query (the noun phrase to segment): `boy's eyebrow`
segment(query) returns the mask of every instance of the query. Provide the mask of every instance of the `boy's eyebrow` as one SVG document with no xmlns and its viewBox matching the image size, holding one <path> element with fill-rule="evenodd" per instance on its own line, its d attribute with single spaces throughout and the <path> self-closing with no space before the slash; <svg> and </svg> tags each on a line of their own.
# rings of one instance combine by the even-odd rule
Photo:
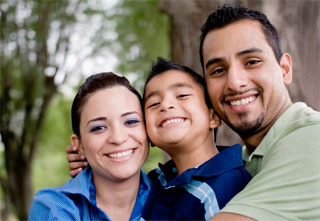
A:
<svg viewBox="0 0 320 221">
<path fill-rule="evenodd" d="M 254 47 L 251 48 L 249 48 L 241 51 L 236 54 L 236 57 L 240 57 L 246 54 L 257 52 L 260 53 L 264 52 L 261 49 Z M 208 61 L 205 66 L 205 68 L 208 68 L 210 65 L 221 62 L 226 60 L 226 58 L 222 57 L 215 57 L 217 58 L 213 58 L 209 60 Z"/>
<path fill-rule="evenodd" d="M 167 88 L 170 89 L 180 88 L 182 87 L 193 88 L 192 86 L 184 82 L 178 82 L 176 83 L 171 85 Z M 147 95 L 144 99 L 144 104 L 150 97 L 155 96 L 160 94 L 160 91 L 159 90 L 155 90 L 148 94 Z"/>
</svg>

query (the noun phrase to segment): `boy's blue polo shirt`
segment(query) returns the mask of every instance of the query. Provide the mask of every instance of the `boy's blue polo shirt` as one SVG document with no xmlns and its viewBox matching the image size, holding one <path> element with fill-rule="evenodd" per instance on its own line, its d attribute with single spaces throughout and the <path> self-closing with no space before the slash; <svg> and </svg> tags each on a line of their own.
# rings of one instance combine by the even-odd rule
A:
<svg viewBox="0 0 320 221">
<path fill-rule="evenodd" d="M 92 169 L 88 166 L 87 168 L 73 179 L 68 180 L 63 186 L 52 188 L 43 189 L 36 194 L 29 213 L 29 220 L 110 220 L 107 214 L 97 207 L 96 200 L 96 191 L 92 179 Z M 141 214 L 151 188 L 151 183 L 147 175 L 141 170 L 140 185 L 139 190 L 134 208 L 130 218 L 130 220 L 140 220 Z"/>
<path fill-rule="evenodd" d="M 241 145 L 237 144 L 225 149 L 203 164 L 196 168 L 189 169 L 177 176 L 175 164 L 172 160 L 163 165 L 159 164 L 160 169 L 155 169 L 148 174 L 153 184 L 152 189 L 150 194 L 144 211 L 143 218 L 147 220 L 179 220 L 183 219 L 196 220 L 202 220 L 211 218 L 219 212 L 231 199 L 234 196 L 244 188 L 251 179 L 251 175 L 245 170 L 242 158 L 242 149 Z"/>
</svg>

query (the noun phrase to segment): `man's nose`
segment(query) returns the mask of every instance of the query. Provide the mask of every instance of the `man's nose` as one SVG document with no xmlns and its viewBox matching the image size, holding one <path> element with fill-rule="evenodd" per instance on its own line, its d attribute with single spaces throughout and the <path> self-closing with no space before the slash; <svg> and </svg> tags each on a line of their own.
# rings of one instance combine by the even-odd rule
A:
<svg viewBox="0 0 320 221">
<path fill-rule="evenodd" d="M 231 66 L 228 71 L 227 86 L 229 90 L 234 91 L 239 91 L 243 88 L 246 87 L 248 83 L 248 79 L 247 72 L 240 67 L 240 65 L 233 65 L 235 66 Z"/>
</svg>

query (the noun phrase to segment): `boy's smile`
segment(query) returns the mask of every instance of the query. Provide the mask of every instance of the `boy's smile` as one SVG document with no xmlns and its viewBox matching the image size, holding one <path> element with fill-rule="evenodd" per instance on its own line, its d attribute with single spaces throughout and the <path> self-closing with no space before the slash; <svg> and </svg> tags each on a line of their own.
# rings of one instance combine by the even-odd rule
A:
<svg viewBox="0 0 320 221">
<path fill-rule="evenodd" d="M 145 90 L 145 99 L 144 104 L 147 132 L 153 144 L 161 148 L 170 154 L 179 152 L 175 147 L 185 147 L 189 144 L 196 141 L 201 137 L 205 137 L 204 134 L 211 133 L 210 128 L 210 120 L 211 118 L 209 109 L 206 104 L 203 89 L 187 74 L 178 70 L 170 70 L 153 77 L 148 83 Z"/>
</svg>

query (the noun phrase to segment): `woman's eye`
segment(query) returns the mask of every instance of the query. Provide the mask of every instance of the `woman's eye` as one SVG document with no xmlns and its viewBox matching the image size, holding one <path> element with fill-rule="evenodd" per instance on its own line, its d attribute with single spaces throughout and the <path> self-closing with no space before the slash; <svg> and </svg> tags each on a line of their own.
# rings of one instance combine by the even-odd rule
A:
<svg viewBox="0 0 320 221">
<path fill-rule="evenodd" d="M 129 119 L 125 121 L 125 125 L 128 126 L 132 126 L 137 125 L 140 121 L 137 119 Z"/>
<path fill-rule="evenodd" d="M 97 126 L 93 126 L 90 130 L 90 132 L 100 132 L 106 129 L 107 127 L 103 125 L 95 125 Z"/>
</svg>

